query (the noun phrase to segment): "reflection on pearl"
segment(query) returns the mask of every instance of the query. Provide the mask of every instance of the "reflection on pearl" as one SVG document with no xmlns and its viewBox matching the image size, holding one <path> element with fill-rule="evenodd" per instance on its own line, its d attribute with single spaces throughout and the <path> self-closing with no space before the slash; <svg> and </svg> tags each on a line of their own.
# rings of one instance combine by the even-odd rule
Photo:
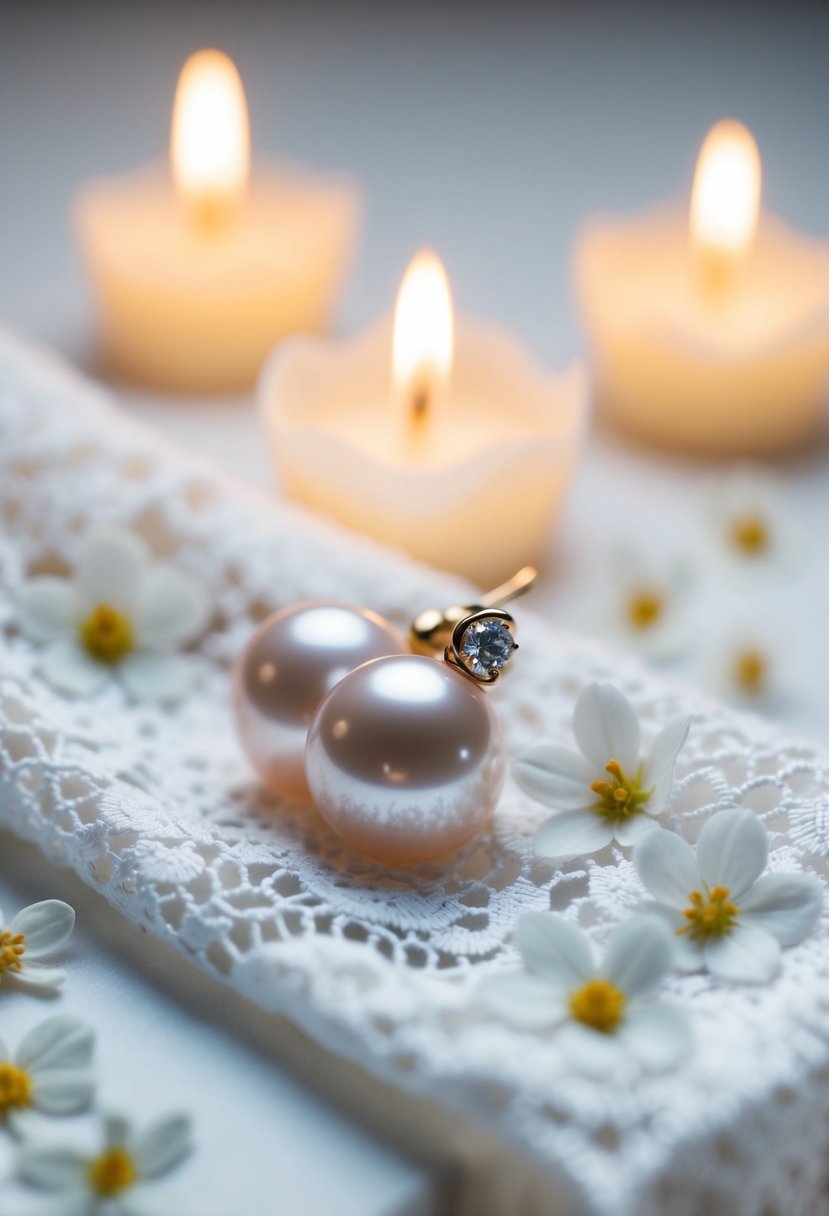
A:
<svg viewBox="0 0 829 1216">
<path fill-rule="evenodd" d="M 321 700 L 337 683 L 359 665 L 376 658 L 405 652 L 407 646 L 402 636 L 384 619 L 369 611 L 334 602 L 303 603 L 277 613 L 262 624 L 244 648 L 234 669 L 232 702 L 239 740 L 255 770 L 270 789 L 296 801 L 307 802 L 310 797 L 305 776 L 304 754 L 308 726 Z"/>
<path fill-rule="evenodd" d="M 309 731 L 306 752 L 306 775 L 314 801 L 331 828 L 354 847 L 394 865 L 435 859 L 465 843 L 484 826 L 500 795 L 506 768 L 503 734 L 483 690 L 445 664 L 423 656 L 400 655 L 375 660 L 353 671 L 339 683 L 318 708 Z"/>
</svg>

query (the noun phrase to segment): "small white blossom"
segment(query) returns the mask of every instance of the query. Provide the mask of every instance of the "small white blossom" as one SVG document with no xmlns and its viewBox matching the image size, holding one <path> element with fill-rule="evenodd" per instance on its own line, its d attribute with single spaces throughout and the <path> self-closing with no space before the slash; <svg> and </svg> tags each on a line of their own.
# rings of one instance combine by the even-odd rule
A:
<svg viewBox="0 0 829 1216">
<path fill-rule="evenodd" d="M 65 979 L 65 973 L 60 969 L 46 965 L 41 960 L 63 945 L 74 929 L 75 911 L 66 903 L 56 900 L 47 900 L 28 906 L 16 914 L 7 927 L 0 912 L 0 984 L 9 983 L 32 988 L 47 989 L 59 987 Z"/>
<path fill-rule="evenodd" d="M 762 822 L 748 809 L 718 811 L 702 828 L 696 850 L 678 835 L 667 831 L 653 834 L 638 845 L 632 858 L 643 885 L 657 901 L 657 909 L 674 931 L 677 944 L 676 965 L 682 970 L 707 970 L 721 980 L 762 984 L 772 979 L 779 969 L 781 948 L 803 941 L 814 926 L 822 908 L 823 890 L 818 880 L 805 874 L 774 872 L 764 875 L 768 853 L 768 835 Z"/>
<path fill-rule="evenodd" d="M 701 658 L 699 666 L 699 683 L 714 695 L 740 707 L 758 712 L 774 713 L 796 698 L 796 681 L 794 677 L 794 655 L 784 636 L 784 629 L 768 624 L 758 629 L 756 622 L 732 623 L 716 638 Z"/>
<path fill-rule="evenodd" d="M 786 503 L 781 481 L 772 471 L 755 464 L 746 463 L 737 466 L 714 483 L 710 497 L 709 512 L 717 552 L 731 567 L 747 572 L 770 573 L 790 566 L 792 555 L 797 547 L 794 536 L 795 530 Z"/>
<path fill-rule="evenodd" d="M 488 1008 L 521 1029 L 536 1031 L 554 1029 L 563 1055 L 581 1070 L 598 1076 L 612 1071 L 628 1056 L 644 1069 L 656 1071 L 671 1068 L 690 1048 L 690 1033 L 687 1021 L 680 1008 L 647 1000 L 672 968 L 672 941 L 666 927 L 655 917 L 635 915 L 615 928 L 600 964 L 596 965 L 588 938 L 578 926 L 553 912 L 528 912 L 517 922 L 514 940 L 525 970 L 489 974 L 479 985 L 478 994 Z"/>
<path fill-rule="evenodd" d="M 32 1110 L 47 1115 L 66 1115 L 75 1113 L 89 1106 L 94 1092 L 94 1077 L 91 1067 L 94 1036 L 90 1028 L 76 1019 L 69 1017 L 53 1017 L 42 1022 L 26 1035 L 13 1056 L 4 1043 L 0 1040 L 0 1120 L 18 1132 L 27 1125 L 26 1121 Z"/>
<path fill-rule="evenodd" d="M 636 713 L 621 692 L 611 685 L 590 684 L 581 692 L 574 710 L 573 730 L 581 754 L 551 742 L 534 746 L 517 759 L 512 770 L 518 785 L 529 795 L 557 811 L 539 827 L 534 845 L 538 854 L 547 857 L 565 857 L 595 853 L 615 840 L 622 846 L 631 846 L 656 826 L 655 819 L 665 811 L 672 791 L 676 758 L 687 737 L 691 721 L 688 716 L 672 721 L 658 734 L 646 758 L 640 756 L 641 731 Z"/>
<path fill-rule="evenodd" d="M 159 1203 L 155 1184 L 175 1169 L 190 1152 L 192 1147 L 190 1121 L 185 1115 L 173 1115 L 161 1119 L 141 1134 L 136 1134 L 124 1118 L 110 1115 L 103 1120 L 103 1138 L 96 1151 L 86 1152 L 72 1145 L 60 1146 L 30 1142 L 21 1151 L 19 1172 L 22 1179 L 34 1187 L 59 1195 L 62 1201 L 61 1212 L 73 1216 L 91 1216 L 105 1212 L 110 1216 L 139 1216 L 171 1211 L 170 1207 Z"/>
<path fill-rule="evenodd" d="M 637 652 L 650 661 L 669 660 L 681 654 L 689 645 L 693 632 L 691 606 L 693 591 L 692 571 L 688 563 L 679 558 L 661 562 L 629 546 L 616 546 L 607 559 L 610 584 L 608 591 L 609 611 L 605 613 L 604 631 L 619 647 Z"/>
<path fill-rule="evenodd" d="M 41 575 L 27 580 L 20 589 L 18 604 L 20 627 L 32 640 L 46 645 L 39 664 L 44 675 L 58 691 L 72 695 L 91 695 L 101 687 L 114 672 L 136 698 L 174 702 L 188 690 L 192 672 L 185 658 L 175 652 L 191 643 L 204 631 L 211 615 L 207 590 L 191 575 L 170 565 L 152 562 L 149 550 L 141 538 L 128 531 L 113 527 L 94 530 L 84 541 L 72 579 Z"/>
</svg>

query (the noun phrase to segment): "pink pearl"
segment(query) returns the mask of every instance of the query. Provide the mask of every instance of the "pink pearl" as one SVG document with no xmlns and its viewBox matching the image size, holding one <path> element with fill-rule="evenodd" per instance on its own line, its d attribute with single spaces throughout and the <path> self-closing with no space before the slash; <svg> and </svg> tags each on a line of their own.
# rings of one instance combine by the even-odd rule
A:
<svg viewBox="0 0 829 1216">
<path fill-rule="evenodd" d="M 483 829 L 498 800 L 507 767 L 502 730 L 483 690 L 444 663 L 423 656 L 401 655 L 374 660 L 356 669 L 331 691 L 317 710 L 308 734 L 305 769 L 314 802 L 332 829 L 355 848 L 391 864 L 406 864 L 435 859 L 461 846 Z"/>
<path fill-rule="evenodd" d="M 248 758 L 267 787 L 291 800 L 305 802 L 311 800 L 305 776 L 304 754 L 308 727 L 321 700 L 340 680 L 359 665 L 378 657 L 401 653 L 407 649 L 404 638 L 380 615 L 341 603 L 321 601 L 296 605 L 273 615 L 259 627 L 238 657 L 233 676 L 232 703 L 239 740 Z"/>
</svg>

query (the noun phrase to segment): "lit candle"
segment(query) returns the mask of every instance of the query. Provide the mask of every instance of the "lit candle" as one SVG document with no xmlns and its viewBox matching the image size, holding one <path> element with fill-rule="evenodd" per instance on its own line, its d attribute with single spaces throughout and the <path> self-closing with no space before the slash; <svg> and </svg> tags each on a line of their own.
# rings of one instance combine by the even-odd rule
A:
<svg viewBox="0 0 829 1216">
<path fill-rule="evenodd" d="M 589 343 L 598 405 L 607 417 L 638 436 L 661 444 L 727 454 L 772 453 L 807 441 L 822 424 L 829 381 L 829 245 L 797 235 L 774 216 L 760 211 L 761 163 L 755 140 L 742 124 L 728 120 L 714 126 L 700 150 L 689 209 L 663 208 L 627 219 L 592 220 L 581 235 L 576 252 L 576 280 Z"/>
<path fill-rule="evenodd" d="M 386 317 L 354 340 L 337 342 L 298 337 L 285 344 L 267 364 L 259 387 L 263 417 L 280 488 L 288 495 L 437 566 L 457 571 L 481 584 L 500 580 L 524 563 L 539 564 L 578 451 L 585 420 L 583 374 L 578 366 L 557 377 L 542 370 L 508 332 L 490 322 L 464 318 L 454 321 L 450 290 L 443 267 L 433 253 L 419 253 L 402 281 L 393 323 Z"/>
<path fill-rule="evenodd" d="M 359 198 L 353 185 L 344 179 L 321 178 L 287 166 L 258 167 L 251 175 L 248 112 L 242 83 L 234 64 L 219 51 L 199 51 L 185 63 L 176 90 L 170 146 L 171 172 L 156 164 L 123 177 L 89 183 L 78 192 L 74 209 L 77 234 L 99 308 L 105 361 L 117 375 L 182 391 L 233 391 L 252 384 L 268 352 L 289 333 L 325 330 L 353 252 L 359 217 Z"/>
</svg>

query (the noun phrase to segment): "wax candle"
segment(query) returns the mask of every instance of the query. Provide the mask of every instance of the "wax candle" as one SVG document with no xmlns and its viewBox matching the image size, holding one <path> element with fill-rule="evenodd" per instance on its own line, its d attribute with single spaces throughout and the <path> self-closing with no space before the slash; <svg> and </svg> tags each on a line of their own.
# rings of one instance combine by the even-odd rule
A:
<svg viewBox="0 0 829 1216">
<path fill-rule="evenodd" d="M 585 421 L 584 377 L 578 365 L 559 377 L 542 370 L 508 332 L 490 322 L 460 318 L 455 324 L 449 286 L 438 258 L 425 251 L 414 260 L 401 285 L 394 323 L 385 317 L 355 340 L 337 341 L 296 337 L 276 352 L 264 370 L 260 388 L 261 409 L 279 485 L 285 493 L 356 528 L 438 566 L 459 572 L 479 583 L 501 580 L 521 564 L 539 564 L 577 455 Z"/>
<path fill-rule="evenodd" d="M 729 120 L 715 125 L 702 146 L 693 186 L 690 213 L 674 205 L 623 219 L 592 219 L 579 237 L 575 259 L 576 283 L 589 344 L 596 400 L 605 417 L 639 437 L 669 446 L 730 454 L 773 453 L 808 440 L 822 424 L 829 381 L 829 244 L 797 235 L 774 216 L 760 211 L 761 160 L 753 137 L 741 124 Z"/>
<path fill-rule="evenodd" d="M 185 63 L 176 92 L 170 148 L 172 171 L 156 164 L 121 177 L 89 183 L 79 190 L 73 207 L 76 231 L 100 315 L 104 359 L 114 372 L 126 378 L 180 391 L 234 391 L 252 384 L 267 353 L 290 332 L 325 330 L 353 252 L 359 217 L 359 195 L 353 184 L 344 178 L 318 176 L 284 164 L 259 165 L 251 174 L 247 107 L 241 79 L 232 62 L 218 51 L 201 51 Z"/>
</svg>

